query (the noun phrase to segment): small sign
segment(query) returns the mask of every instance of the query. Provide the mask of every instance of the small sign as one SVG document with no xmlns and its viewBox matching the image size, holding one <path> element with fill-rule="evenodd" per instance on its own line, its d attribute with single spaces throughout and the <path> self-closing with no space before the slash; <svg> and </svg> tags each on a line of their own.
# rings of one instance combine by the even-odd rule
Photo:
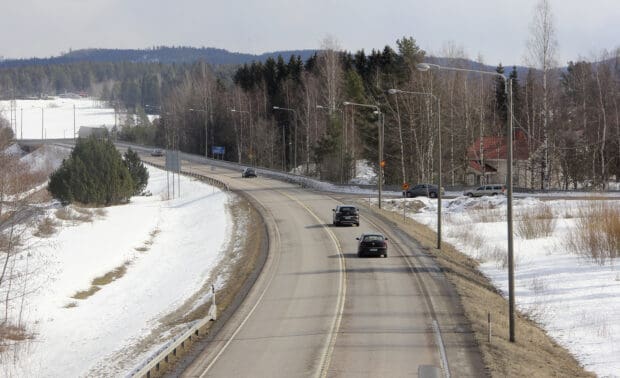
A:
<svg viewBox="0 0 620 378">
<path fill-rule="evenodd" d="M 409 185 L 409 184 L 405 182 L 405 183 L 402 184 L 402 190 L 408 190 L 410 186 Z"/>
<path fill-rule="evenodd" d="M 166 150 L 166 160 L 165 164 L 166 170 L 176 172 L 180 172 L 181 168 L 178 150 L 174 151 Z"/>
<path fill-rule="evenodd" d="M 212 154 L 215 155 L 224 155 L 225 153 L 225 146 L 212 146 Z"/>
<path fill-rule="evenodd" d="M 383 159 L 380 163 L 380 167 L 383 168 L 386 166 L 386 161 L 384 160 Z"/>
</svg>

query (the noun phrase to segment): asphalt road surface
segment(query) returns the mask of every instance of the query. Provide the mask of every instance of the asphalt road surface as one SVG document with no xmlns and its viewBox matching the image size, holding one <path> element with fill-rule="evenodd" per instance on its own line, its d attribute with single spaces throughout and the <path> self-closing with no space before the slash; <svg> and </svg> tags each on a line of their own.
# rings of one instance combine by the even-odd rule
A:
<svg viewBox="0 0 620 378">
<path fill-rule="evenodd" d="M 269 237 L 269 254 L 262 272 L 243 303 L 199 356 L 182 375 L 186 377 L 391 377 L 410 376 L 433 377 L 467 376 L 478 377 L 486 375 L 480 355 L 461 310 L 454 291 L 432 259 L 421 252 L 416 243 L 394 224 L 362 206 L 360 227 L 332 227 L 332 210 L 337 204 L 354 200 L 303 189 L 298 186 L 266 178 L 241 178 L 241 172 L 192 164 L 192 171 L 226 182 L 232 190 L 243 191 L 257 202 L 267 225 Z M 389 238 L 389 258 L 357 258 L 355 237 L 367 231 L 381 231 Z"/>
</svg>

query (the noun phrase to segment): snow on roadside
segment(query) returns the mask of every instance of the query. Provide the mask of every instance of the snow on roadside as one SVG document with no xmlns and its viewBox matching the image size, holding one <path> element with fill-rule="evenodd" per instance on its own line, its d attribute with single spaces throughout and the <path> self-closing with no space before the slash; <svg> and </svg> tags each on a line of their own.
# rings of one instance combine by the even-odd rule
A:
<svg viewBox="0 0 620 378">
<path fill-rule="evenodd" d="M 106 208 L 105 215 L 95 216 L 92 222 L 64 225 L 51 239 L 42 239 L 30 251 L 31 264 L 41 269 L 29 285 L 37 291 L 29 297 L 23 316 L 34 328 L 36 339 L 28 346 L 29 350 L 16 366 L 0 367 L 5 372 L 13 370 L 13 376 L 81 376 L 96 368 L 97 374 L 114 375 L 119 373 L 114 366 L 101 366 L 100 361 L 112 362 L 117 358 L 124 357 L 143 338 L 160 325 L 160 318 L 176 309 L 214 277 L 209 274 L 220 260 L 229 242 L 232 229 L 231 215 L 227 209 L 230 197 L 218 189 L 186 177 L 181 178 L 182 198 L 167 201 L 163 199 L 166 189 L 166 172 L 149 167 L 150 179 L 147 189 L 154 195 L 150 197 L 134 197 L 129 205 Z M 93 279 L 123 266 L 127 269 L 125 274 L 108 284 L 103 285 L 92 295 L 84 299 L 71 298 L 78 292 L 90 290 Z M 143 354 L 134 356 L 130 368 L 138 364 L 148 355 Z"/>
<path fill-rule="evenodd" d="M 614 264 L 601 266 L 589 260 L 568 252 L 563 243 L 575 228 L 579 208 L 591 202 L 585 200 L 551 200 L 543 203 L 551 207 L 557 219 L 555 230 L 551 236 L 526 241 L 515 232 L 514 240 L 515 262 L 515 295 L 518 308 L 538 321 L 549 334 L 575 355 L 585 368 L 601 376 L 612 377 L 620 376 L 620 325 L 617 321 L 620 316 L 620 271 Z M 505 264 L 507 249 L 506 200 L 504 196 L 473 198 L 459 197 L 442 202 L 444 241 L 453 244 L 456 248 L 481 262 L 480 269 L 506 296 L 508 291 L 508 279 Z M 402 213 L 403 203 L 407 203 L 409 208 L 419 208 L 419 212 L 407 211 L 410 217 L 436 230 L 436 201 L 425 198 L 386 200 L 386 208 Z M 540 199 L 528 197 L 514 199 L 515 231 L 518 225 L 518 214 L 528 209 L 544 206 Z M 620 207 L 620 200 L 609 199 L 604 203 Z"/>
</svg>

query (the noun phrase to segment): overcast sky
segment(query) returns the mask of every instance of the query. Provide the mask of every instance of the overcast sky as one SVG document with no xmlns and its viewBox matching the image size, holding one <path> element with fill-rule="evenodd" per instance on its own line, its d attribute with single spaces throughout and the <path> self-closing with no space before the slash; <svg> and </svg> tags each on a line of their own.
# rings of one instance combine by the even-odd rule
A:
<svg viewBox="0 0 620 378">
<path fill-rule="evenodd" d="M 423 49 L 434 55 L 443 55 L 444 48 L 451 44 L 463 49 L 469 58 L 475 59 L 480 55 L 485 63 L 495 65 L 500 62 L 506 65 L 523 64 L 534 6 L 538 0 L 306 0 L 3 0 L 0 9 L 0 56 L 7 58 L 45 57 L 58 55 L 71 49 L 90 48 L 143 48 L 166 45 L 225 48 L 230 51 L 256 53 L 283 50 L 320 48 L 322 40 L 329 35 L 333 36 L 343 49 L 354 51 L 363 48 L 368 52 L 373 48 L 381 49 L 387 44 L 394 46 L 397 38 L 412 35 Z M 559 63 L 563 65 L 568 61 L 583 57 L 591 59 L 605 49 L 620 48 L 620 0 L 551 0 L 559 47 Z"/>
</svg>

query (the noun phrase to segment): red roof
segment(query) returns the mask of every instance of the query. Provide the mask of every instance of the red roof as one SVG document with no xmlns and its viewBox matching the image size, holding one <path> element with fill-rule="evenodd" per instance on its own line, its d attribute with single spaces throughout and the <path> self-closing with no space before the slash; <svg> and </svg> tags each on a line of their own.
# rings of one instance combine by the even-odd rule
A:
<svg viewBox="0 0 620 378">
<path fill-rule="evenodd" d="M 480 138 L 468 147 L 468 160 L 480 161 L 481 159 L 488 160 L 507 159 L 507 154 L 506 141 L 504 136 L 490 136 Z M 524 133 L 520 132 L 516 132 L 513 141 L 513 160 L 525 160 L 529 159 L 528 144 Z M 483 152 L 481 155 L 481 147 Z"/>
<path fill-rule="evenodd" d="M 490 165 L 485 163 L 484 171 L 479 161 L 470 160 L 469 165 L 470 163 L 470 167 L 480 173 L 493 173 L 497 172 L 497 169 Z"/>
</svg>

